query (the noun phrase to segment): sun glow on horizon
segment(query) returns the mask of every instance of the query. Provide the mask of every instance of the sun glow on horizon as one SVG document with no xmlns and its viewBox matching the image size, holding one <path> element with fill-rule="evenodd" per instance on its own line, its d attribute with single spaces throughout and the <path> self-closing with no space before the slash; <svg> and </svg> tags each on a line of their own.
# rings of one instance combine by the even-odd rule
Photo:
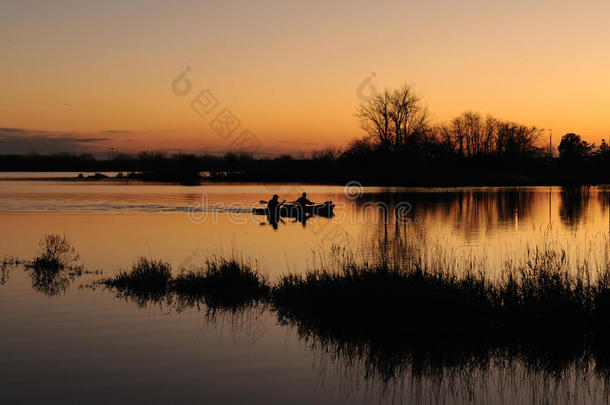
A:
<svg viewBox="0 0 610 405">
<path fill-rule="evenodd" d="M 94 138 L 98 141 L 75 143 L 81 150 L 105 150 L 112 147 L 125 151 L 180 149 L 193 152 L 231 150 L 233 138 L 219 137 L 209 125 L 215 116 L 201 118 L 189 105 L 199 90 L 209 89 L 219 102 L 219 108 L 229 109 L 240 122 L 239 131 L 247 129 L 261 141 L 261 151 L 272 154 L 305 152 L 333 145 L 341 147 L 363 135 L 354 113 L 361 100 L 362 83 L 367 80 L 379 91 L 411 83 L 425 99 L 434 122 L 448 121 L 468 110 L 542 128 L 552 128 L 556 146 L 563 133 L 576 132 L 595 144 L 610 136 L 610 103 L 605 99 L 610 92 L 610 50 L 609 3 L 591 0 L 584 5 L 566 1 L 514 2 L 510 4 L 472 0 L 458 4 L 449 1 L 413 2 L 388 1 L 385 5 L 361 2 L 289 4 L 273 0 L 256 5 L 237 2 L 172 2 L 153 1 L 89 3 L 68 1 L 3 2 L 0 6 L 0 46 L 3 52 L 0 110 L 0 127 L 16 129 L 24 136 Z M 188 65 L 193 92 L 184 98 L 174 95 L 170 84 Z M 14 147 L 25 153 L 44 146 L 25 140 Z M 2 132 L 3 139 L 16 135 Z"/>
</svg>

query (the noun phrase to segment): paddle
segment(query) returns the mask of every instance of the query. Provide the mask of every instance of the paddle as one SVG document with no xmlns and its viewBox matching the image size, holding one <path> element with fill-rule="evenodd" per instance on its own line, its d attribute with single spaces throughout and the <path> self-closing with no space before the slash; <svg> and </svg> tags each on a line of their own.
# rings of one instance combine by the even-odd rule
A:
<svg viewBox="0 0 610 405">
<path fill-rule="evenodd" d="M 260 199 L 259 204 L 268 204 L 268 201 L 261 200 Z M 285 199 L 281 204 L 283 204 L 287 201 Z"/>
</svg>

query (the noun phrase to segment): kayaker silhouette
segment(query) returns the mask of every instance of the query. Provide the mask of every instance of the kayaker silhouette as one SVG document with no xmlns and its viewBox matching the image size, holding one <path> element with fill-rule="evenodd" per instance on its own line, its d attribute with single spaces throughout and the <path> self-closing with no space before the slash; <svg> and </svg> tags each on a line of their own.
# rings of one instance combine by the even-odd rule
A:
<svg viewBox="0 0 610 405">
<path fill-rule="evenodd" d="M 311 205 L 316 204 L 308 199 L 307 198 L 307 193 L 303 192 L 301 197 L 300 198 L 296 200 L 296 203 L 300 205 L 303 209 L 304 210 L 307 205 Z"/>
<path fill-rule="evenodd" d="M 285 199 L 281 204 L 279 201 L 279 196 L 277 195 L 273 195 L 272 199 L 267 202 L 267 215 L 269 222 L 273 227 L 275 229 L 277 229 L 278 220 L 280 217 L 280 207 L 285 203 Z"/>
<path fill-rule="evenodd" d="M 307 193 L 303 192 L 301 197 L 295 201 L 298 205 L 299 211 L 298 213 L 299 215 L 298 219 L 303 223 L 303 226 L 305 226 L 305 222 L 307 217 L 307 213 L 306 206 L 316 204 L 308 199 L 307 198 Z"/>
</svg>

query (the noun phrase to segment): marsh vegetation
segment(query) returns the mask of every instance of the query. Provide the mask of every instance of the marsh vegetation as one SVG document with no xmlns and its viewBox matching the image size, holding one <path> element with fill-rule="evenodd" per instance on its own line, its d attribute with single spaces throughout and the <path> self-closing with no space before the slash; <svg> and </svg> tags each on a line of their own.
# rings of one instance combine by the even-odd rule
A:
<svg viewBox="0 0 610 405">
<path fill-rule="evenodd" d="M 142 307 L 151 302 L 163 303 L 173 305 L 176 309 L 203 304 L 209 309 L 221 308 L 233 311 L 237 311 L 256 303 L 267 299 L 270 287 L 266 278 L 259 272 L 253 269 L 247 264 L 236 259 L 228 259 L 217 258 L 208 260 L 202 268 L 189 271 L 183 271 L 175 277 L 172 276 L 171 267 L 168 263 L 141 257 L 132 266 L 130 271 L 123 271 L 113 277 L 104 279 L 96 283 L 116 292 L 119 297 L 134 300 Z"/>
<path fill-rule="evenodd" d="M 80 262 L 80 258 L 76 249 L 63 234 L 46 234 L 39 242 L 39 254 L 30 260 L 26 260 L 11 256 L 4 256 L 0 262 L 0 287 L 6 284 L 12 271 L 21 268 L 30 277 L 32 289 L 47 296 L 58 296 L 66 292 L 72 282 L 84 274 L 90 272 L 85 270 L 84 265 Z"/>
<path fill-rule="evenodd" d="M 456 267 L 453 258 L 436 256 L 433 262 L 422 246 L 402 244 L 398 249 L 378 249 L 363 261 L 341 251 L 337 259 L 320 261 L 316 269 L 300 274 L 287 274 L 271 282 L 247 265 L 234 259 L 215 259 L 204 264 L 202 268 L 172 276 L 169 264 L 148 259 L 139 259 L 129 271 L 99 282 L 104 287 L 142 306 L 151 304 L 169 306 L 179 311 L 205 304 L 208 311 L 234 314 L 261 307 L 275 314 L 279 324 L 293 327 L 301 338 L 313 348 L 325 347 L 334 351 L 336 355 L 365 366 L 368 374 L 387 382 L 408 369 L 414 374 L 441 372 L 447 367 L 487 366 L 496 358 L 519 359 L 532 366 L 551 372 L 560 372 L 580 361 L 593 361 L 599 373 L 610 375 L 610 354 L 603 344 L 610 335 L 610 267 L 606 262 L 592 270 L 586 260 L 572 269 L 565 250 L 549 244 L 531 248 L 520 262 L 509 262 L 495 277 L 485 268 L 479 268 L 475 259 Z"/>
<path fill-rule="evenodd" d="M 456 258 L 436 247 L 414 240 L 382 238 L 368 244 L 367 254 L 360 255 L 346 249 L 333 247 L 306 273 L 292 273 L 270 280 L 246 261 L 234 258 L 212 257 L 197 268 L 173 270 L 168 262 L 140 257 L 128 269 L 89 285 L 113 292 L 117 297 L 135 303 L 140 307 L 157 306 L 181 312 L 191 309 L 204 310 L 207 322 L 216 323 L 228 316 L 233 324 L 250 321 L 264 313 L 273 316 L 277 324 L 294 330 L 309 350 L 316 352 L 327 363 L 345 369 L 345 375 L 356 380 L 362 378 L 384 387 L 403 392 L 406 388 L 394 386 L 406 377 L 422 380 L 438 377 L 447 392 L 451 391 L 451 380 L 463 380 L 470 384 L 490 384 L 489 375 L 523 368 L 535 378 L 543 375 L 569 380 L 573 374 L 606 381 L 610 376 L 610 353 L 605 344 L 610 335 L 610 268 L 607 257 L 593 265 L 587 256 L 574 262 L 564 247 L 548 242 L 530 248 L 520 260 L 509 260 L 502 269 L 488 269 L 482 260 L 470 257 Z M 35 290 L 50 296 L 64 293 L 71 281 L 83 271 L 75 249 L 64 236 L 50 235 L 42 239 L 39 255 L 24 264 Z M 453 399 L 472 400 L 474 394 L 467 389 L 456 393 Z M 20 264 L 18 259 L 6 257 L 2 262 L 3 270 Z M 554 395 L 550 389 L 543 398 L 550 398 Z M 548 384 L 547 379 L 536 384 Z"/>
</svg>

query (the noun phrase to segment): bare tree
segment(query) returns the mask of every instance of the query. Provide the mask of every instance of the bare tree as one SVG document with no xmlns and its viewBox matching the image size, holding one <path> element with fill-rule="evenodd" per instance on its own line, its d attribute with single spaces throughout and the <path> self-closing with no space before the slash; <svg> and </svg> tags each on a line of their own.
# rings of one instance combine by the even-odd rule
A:
<svg viewBox="0 0 610 405">
<path fill-rule="evenodd" d="M 414 152 L 421 154 L 440 153 L 444 155 L 454 154 L 467 158 L 473 158 L 486 155 L 495 155 L 501 158 L 518 159 L 537 155 L 541 151 L 537 144 L 542 132 L 539 129 L 497 119 L 488 114 L 485 118 L 478 112 L 468 111 L 455 118 L 448 124 L 441 124 L 434 127 L 430 126 L 428 109 L 423 103 L 421 97 L 414 92 L 412 86 L 406 85 L 398 89 L 385 91 L 372 97 L 369 101 L 361 105 L 355 115 L 360 119 L 361 128 L 365 130 L 373 150 L 380 150 L 388 152 Z"/>
<path fill-rule="evenodd" d="M 459 153 L 464 156 L 469 157 L 477 156 L 491 152 L 492 144 L 495 133 L 495 119 L 489 115 L 484 122 L 482 115 L 476 112 L 468 111 L 452 120 L 452 126 L 451 130 L 454 138 L 459 147 Z"/>
<path fill-rule="evenodd" d="M 391 145 L 391 121 L 390 117 L 391 109 L 391 93 L 387 90 L 382 93 L 377 94 L 368 101 L 360 106 L 356 115 L 360 120 L 361 128 L 383 149 L 388 149 Z"/>
<path fill-rule="evenodd" d="M 367 133 L 377 143 L 379 147 L 385 150 L 401 151 L 406 149 L 409 142 L 425 134 L 428 129 L 429 115 L 427 108 L 423 105 L 421 97 L 414 92 L 411 86 L 406 85 L 401 88 L 394 90 L 386 90 L 382 93 L 375 96 L 366 103 L 360 106 L 355 116 L 360 117 L 361 126 Z"/>
<path fill-rule="evenodd" d="M 410 140 L 424 135 L 428 129 L 429 114 L 427 107 L 423 105 L 421 97 L 414 92 L 411 86 L 406 85 L 392 92 L 392 114 L 391 116 L 393 120 L 395 136 L 394 143 L 396 149 L 405 148 Z"/>
<path fill-rule="evenodd" d="M 534 156 L 540 153 L 541 149 L 538 144 L 543 131 L 535 127 L 529 127 L 511 122 L 499 122 L 497 126 L 496 148 L 496 152 L 499 157 L 515 159 Z"/>
<path fill-rule="evenodd" d="M 471 158 L 486 155 L 494 155 L 504 158 L 520 158 L 533 156 L 541 152 L 538 144 L 541 134 L 539 129 L 497 119 L 488 114 L 484 120 L 478 112 L 466 112 L 452 120 L 449 124 L 441 124 L 435 128 L 436 143 L 441 142 L 444 149 L 448 148 L 461 157 Z"/>
<path fill-rule="evenodd" d="M 497 136 L 497 129 L 499 121 L 492 116 L 493 115 L 488 114 L 485 121 L 483 130 L 484 140 L 484 154 L 490 154 L 494 152 L 494 143 Z"/>
</svg>

